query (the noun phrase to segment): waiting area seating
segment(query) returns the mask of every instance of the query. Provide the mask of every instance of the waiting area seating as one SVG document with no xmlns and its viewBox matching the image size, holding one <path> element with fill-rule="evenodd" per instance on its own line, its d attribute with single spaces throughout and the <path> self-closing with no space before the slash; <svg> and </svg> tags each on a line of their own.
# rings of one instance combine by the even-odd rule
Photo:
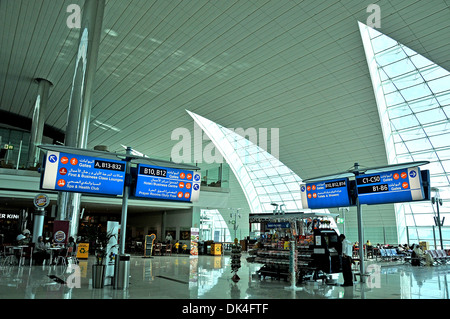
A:
<svg viewBox="0 0 450 319">
<path fill-rule="evenodd" d="M 398 253 L 396 249 L 394 248 L 380 248 L 379 251 L 380 256 L 382 261 L 390 261 L 401 260 L 399 261 L 405 260 L 405 258 L 409 257 L 409 254 L 403 253 Z"/>
<path fill-rule="evenodd" d="M 378 248 L 377 251 L 376 258 L 382 261 L 399 261 L 417 266 L 426 264 L 426 257 L 416 257 L 415 254 L 412 254 L 412 251 L 404 251 L 400 252 L 395 248 Z M 423 251 L 425 255 L 429 254 L 432 258 L 434 265 L 442 265 L 450 263 L 450 249 L 428 249 Z M 427 262 L 430 264 L 430 261 Z"/>
<path fill-rule="evenodd" d="M 430 254 L 433 258 L 436 264 L 447 264 L 450 260 L 450 254 L 449 256 L 450 250 L 427 250 L 424 252 Z"/>
</svg>

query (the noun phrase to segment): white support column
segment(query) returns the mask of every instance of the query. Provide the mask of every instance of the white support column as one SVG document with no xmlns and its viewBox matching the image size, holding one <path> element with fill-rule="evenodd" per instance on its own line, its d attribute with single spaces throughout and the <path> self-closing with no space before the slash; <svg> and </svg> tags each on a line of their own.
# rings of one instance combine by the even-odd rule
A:
<svg viewBox="0 0 450 319">
<path fill-rule="evenodd" d="M 28 155 L 27 167 L 35 167 L 39 162 L 40 149 L 36 146 L 41 145 L 42 141 L 44 128 L 46 116 L 46 112 L 48 100 L 48 96 L 49 90 L 52 85 L 52 83 L 44 79 L 39 78 L 35 80 L 38 85 L 38 92 L 35 103 L 34 107 L 31 130 L 30 143 Z"/>
<path fill-rule="evenodd" d="M 83 13 L 81 23 L 80 36 L 70 99 L 66 129 L 65 145 L 70 147 L 83 148 L 87 147 L 94 83 L 103 19 L 105 4 L 105 0 L 86 0 L 83 9 Z M 81 197 L 81 193 L 66 193 L 59 196 L 62 202 L 58 205 L 64 212 L 59 209 L 58 216 L 65 216 L 65 220 L 70 220 L 69 236 L 75 237 L 78 231 Z M 66 196 L 66 200 L 61 198 Z"/>
</svg>

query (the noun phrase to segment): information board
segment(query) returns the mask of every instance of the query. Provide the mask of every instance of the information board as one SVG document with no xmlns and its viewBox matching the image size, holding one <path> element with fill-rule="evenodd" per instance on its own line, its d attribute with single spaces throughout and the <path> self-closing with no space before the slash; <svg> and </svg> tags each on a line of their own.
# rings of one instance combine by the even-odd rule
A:
<svg viewBox="0 0 450 319">
<path fill-rule="evenodd" d="M 310 208 L 311 209 L 329 208 L 336 207 L 343 207 L 350 206 L 349 185 L 349 181 L 347 177 L 342 179 L 338 179 L 318 182 L 314 183 L 302 184 L 300 188 L 301 191 L 302 205 L 304 209 Z"/>
<path fill-rule="evenodd" d="M 165 200 L 189 202 L 193 202 L 198 201 L 200 190 L 201 174 L 197 172 L 186 170 L 139 164 L 137 173 L 138 172 L 134 196 L 141 197 Z"/>
<path fill-rule="evenodd" d="M 412 168 L 408 168 L 378 173 L 361 175 L 356 176 L 356 180 L 357 192 L 360 204 L 377 204 L 392 203 L 407 202 L 425 199 L 420 170 L 417 166 Z"/>
<path fill-rule="evenodd" d="M 283 228 L 290 228 L 290 222 L 270 222 L 266 224 L 266 228 L 270 229 Z"/>
<path fill-rule="evenodd" d="M 117 160 L 105 159 L 81 155 L 76 155 L 62 152 L 48 151 L 45 160 L 44 172 L 41 176 L 41 189 L 82 193 L 90 193 L 108 195 L 122 195 L 124 186 L 126 162 Z"/>
</svg>

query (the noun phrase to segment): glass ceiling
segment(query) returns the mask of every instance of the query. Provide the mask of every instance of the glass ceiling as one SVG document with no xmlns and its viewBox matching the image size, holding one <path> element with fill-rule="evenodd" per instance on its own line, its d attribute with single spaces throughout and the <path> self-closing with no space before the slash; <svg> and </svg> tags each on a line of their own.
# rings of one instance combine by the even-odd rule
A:
<svg viewBox="0 0 450 319">
<path fill-rule="evenodd" d="M 284 211 L 298 212 L 303 211 L 301 203 L 300 188 L 301 178 L 276 158 L 260 147 L 233 131 L 191 112 L 187 111 L 207 135 L 217 148 L 230 166 L 241 186 L 244 192 L 252 214 L 269 213 L 273 213 L 274 207 L 270 203 L 285 204 Z"/>
<path fill-rule="evenodd" d="M 417 161 L 430 161 L 428 165 L 421 166 L 422 170 L 429 170 L 431 177 L 431 186 L 439 189 L 439 194 L 445 203 L 440 209 L 441 219 L 450 213 L 448 202 L 450 198 L 450 95 L 450 72 L 441 67 L 407 47 L 372 28 L 360 23 L 359 25 L 379 111 L 389 164 Z M 428 202 L 420 202 L 408 204 L 396 204 L 396 212 L 399 242 L 406 242 L 406 226 L 434 226 L 435 206 Z M 437 195 L 432 191 L 432 197 Z"/>
</svg>

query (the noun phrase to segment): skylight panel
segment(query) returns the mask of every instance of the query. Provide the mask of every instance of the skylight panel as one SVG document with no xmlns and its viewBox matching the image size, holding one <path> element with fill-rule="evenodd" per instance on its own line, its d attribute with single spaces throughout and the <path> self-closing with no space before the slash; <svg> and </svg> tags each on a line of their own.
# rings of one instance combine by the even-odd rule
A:
<svg viewBox="0 0 450 319">
<path fill-rule="evenodd" d="M 436 108 L 428 111 L 427 111 L 416 113 L 416 116 L 418 120 L 421 124 L 427 124 L 445 120 L 447 119 L 445 114 L 440 108 Z"/>
<path fill-rule="evenodd" d="M 449 87 L 450 79 L 450 75 L 448 75 L 443 77 L 427 82 L 430 88 L 435 94 L 445 92 L 450 92 Z"/>
<path fill-rule="evenodd" d="M 416 67 L 412 64 L 410 60 L 405 58 L 405 59 L 383 66 L 382 69 L 387 75 L 389 78 L 393 78 L 416 70 Z"/>
<path fill-rule="evenodd" d="M 432 187 L 441 188 L 440 194 L 444 202 L 450 201 L 450 123 L 449 119 L 450 109 L 450 73 L 446 70 L 418 53 L 376 30 L 359 22 L 360 30 L 380 116 L 388 114 L 381 119 L 390 120 L 390 125 L 384 125 L 383 134 L 389 164 L 425 160 L 432 162 L 420 168 L 429 170 Z M 406 240 L 405 226 L 413 226 L 428 225 L 432 219 L 429 215 L 434 213 L 430 203 L 404 203 L 395 205 L 397 220 L 405 219 L 398 224 L 399 243 Z"/>
<path fill-rule="evenodd" d="M 269 204 L 273 202 L 286 205 L 286 210 L 300 211 L 302 207 L 299 188 L 299 184 L 302 180 L 298 176 L 271 154 L 238 134 L 198 115 L 188 111 L 191 116 L 207 135 L 217 149 L 227 161 L 239 182 L 245 195 L 252 213 L 273 213 L 273 207 Z M 288 188 L 287 183 L 295 183 L 297 187 L 292 186 Z M 291 193 L 291 189 L 298 193 L 298 197 Z M 289 205 L 283 202 L 285 199 L 289 201 Z"/>
<path fill-rule="evenodd" d="M 398 118 L 393 119 L 392 118 L 391 123 L 395 129 L 396 130 L 401 130 L 403 129 L 415 127 L 420 125 L 415 115 L 413 114 L 410 115 Z"/>
</svg>

